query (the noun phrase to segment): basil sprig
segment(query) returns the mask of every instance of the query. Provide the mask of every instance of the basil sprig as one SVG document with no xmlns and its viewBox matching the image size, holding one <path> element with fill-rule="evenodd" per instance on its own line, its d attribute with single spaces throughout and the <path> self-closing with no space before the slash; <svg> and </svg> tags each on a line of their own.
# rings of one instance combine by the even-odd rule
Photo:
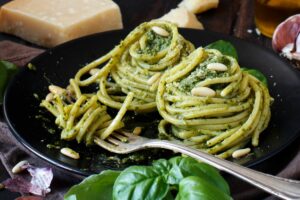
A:
<svg viewBox="0 0 300 200">
<path fill-rule="evenodd" d="M 203 200 L 216 199 L 231 199 L 229 187 L 225 180 L 216 169 L 207 164 L 199 162 L 189 157 L 174 157 L 169 160 L 161 159 L 153 162 L 152 166 L 132 166 L 121 172 L 109 171 L 105 171 L 98 175 L 90 176 L 81 183 L 71 188 L 65 196 L 65 200 L 105 200 L 139 200 L 182 200 L 205 199 Z"/>
</svg>

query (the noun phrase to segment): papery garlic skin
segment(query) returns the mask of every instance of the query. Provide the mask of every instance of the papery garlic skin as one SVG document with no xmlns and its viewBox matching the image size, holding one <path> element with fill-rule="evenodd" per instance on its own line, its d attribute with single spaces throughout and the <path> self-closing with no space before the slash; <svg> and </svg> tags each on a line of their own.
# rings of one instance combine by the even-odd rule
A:
<svg viewBox="0 0 300 200">
<path fill-rule="evenodd" d="M 278 25 L 274 32 L 272 40 L 272 45 L 274 50 L 278 52 L 281 52 L 284 47 L 288 44 L 291 43 L 295 43 L 296 37 L 299 35 L 300 31 L 300 14 L 298 14 L 290 17 L 283 22 Z"/>
<path fill-rule="evenodd" d="M 296 48 L 296 52 L 299 53 L 300 53 L 300 30 L 298 34 L 298 35 L 295 41 Z"/>
<path fill-rule="evenodd" d="M 280 24 L 279 24 L 274 32 L 272 40 L 272 46 L 274 50 L 281 53 L 281 55 L 291 60 L 296 60 L 300 61 L 300 14 L 298 14 L 290 17 Z"/>
<path fill-rule="evenodd" d="M 294 48 L 294 44 L 292 43 L 290 43 L 286 45 L 281 51 L 281 55 L 291 60 L 292 60 L 292 53 L 291 53 Z"/>
</svg>

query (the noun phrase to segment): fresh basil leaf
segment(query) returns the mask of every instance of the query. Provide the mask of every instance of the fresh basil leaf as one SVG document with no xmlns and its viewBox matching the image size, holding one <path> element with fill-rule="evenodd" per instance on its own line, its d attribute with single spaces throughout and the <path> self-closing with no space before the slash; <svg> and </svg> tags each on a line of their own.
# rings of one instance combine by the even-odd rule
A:
<svg viewBox="0 0 300 200">
<path fill-rule="evenodd" d="M 160 159 L 155 161 L 152 163 L 152 165 L 156 170 L 157 172 L 161 174 L 161 175 L 164 179 L 167 184 L 168 175 L 169 177 L 169 172 L 171 168 L 172 167 L 168 161 L 169 160 L 164 159 Z"/>
<path fill-rule="evenodd" d="M 1 60 L 0 61 L 0 65 L 3 65 L 7 70 L 9 78 L 13 76 L 19 69 L 16 65 L 7 61 Z"/>
<path fill-rule="evenodd" d="M 219 40 L 210 44 L 205 47 L 207 49 L 215 49 L 219 50 L 222 54 L 233 57 L 234 58 L 237 60 L 238 60 L 238 56 L 237 52 L 235 48 L 230 42 L 222 40 Z"/>
<path fill-rule="evenodd" d="M 2 104 L 3 100 L 4 92 L 6 88 L 7 84 L 10 79 L 18 70 L 17 66 L 14 64 L 6 61 L 0 60 L 0 104 Z"/>
<path fill-rule="evenodd" d="M 205 163 L 201 162 L 198 161 L 189 157 L 174 157 L 169 160 L 169 161 L 172 166 L 172 167 L 169 173 L 168 182 L 170 184 L 179 184 L 180 181 L 184 178 L 190 176 L 195 176 L 200 177 L 204 179 L 217 187 L 221 190 L 229 195 L 230 193 L 230 189 L 227 183 L 224 178 L 220 175 L 219 171 L 217 170 L 213 167 Z"/>
<path fill-rule="evenodd" d="M 155 161 L 152 163 L 152 166 L 161 172 L 161 174 L 165 174 L 166 173 L 170 170 L 172 166 L 170 164 L 168 160 L 164 159 L 160 159 Z"/>
<path fill-rule="evenodd" d="M 186 173 L 185 175 L 184 173 L 180 167 L 176 165 L 174 165 L 170 170 L 167 177 L 167 183 L 173 185 L 178 185 L 181 180 L 186 177 Z"/>
<path fill-rule="evenodd" d="M 79 184 L 72 187 L 69 190 L 64 196 L 64 200 L 112 200 L 112 194 L 113 186 L 116 180 L 120 173 L 120 172 L 116 171 L 108 170 L 107 171 L 103 171 L 102 173 L 96 175 L 92 175 L 85 179 Z"/>
<path fill-rule="evenodd" d="M 263 73 L 256 69 L 245 68 L 241 68 L 242 70 L 257 78 L 259 80 L 267 87 L 268 87 L 267 79 Z"/>
<path fill-rule="evenodd" d="M 189 177 L 183 179 L 179 184 L 179 191 L 176 197 L 176 200 L 200 200 L 198 199 L 205 200 L 212 200 L 216 199 L 227 200 L 231 200 L 232 198 L 217 187 L 209 182 L 205 179 L 200 177 L 193 176 L 189 176 Z"/>
<path fill-rule="evenodd" d="M 114 185 L 113 192 L 113 199 L 116 200 L 122 199 L 123 200 L 158 200 L 165 198 L 169 190 L 169 185 L 165 181 L 163 174 L 161 174 L 161 167 L 159 171 L 155 167 L 147 166 L 133 166 L 124 170 L 119 176 L 116 181 Z"/>
</svg>

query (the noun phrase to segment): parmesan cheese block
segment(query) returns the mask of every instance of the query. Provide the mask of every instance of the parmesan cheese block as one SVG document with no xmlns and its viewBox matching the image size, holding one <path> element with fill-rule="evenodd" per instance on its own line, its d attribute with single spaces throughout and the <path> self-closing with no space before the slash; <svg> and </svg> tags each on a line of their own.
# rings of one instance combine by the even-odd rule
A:
<svg viewBox="0 0 300 200">
<path fill-rule="evenodd" d="M 202 24 L 193 13 L 190 12 L 183 8 L 175 8 L 177 9 L 172 9 L 171 11 L 160 18 L 162 20 L 168 21 L 177 24 L 178 27 L 189 28 L 200 29 L 204 29 L 203 25 Z"/>
<path fill-rule="evenodd" d="M 52 47 L 75 38 L 98 32 L 119 29 L 123 28 L 121 14 L 118 5 L 110 0 L 14 0 L 1 7 L 0 14 L 0 31 L 3 32 L 13 34 L 26 40 L 44 47 Z"/>
<path fill-rule="evenodd" d="M 219 0 L 184 0 L 177 6 L 180 7 L 185 8 L 189 11 L 195 13 L 195 14 L 203 12 L 213 8 L 217 8 L 218 6 Z"/>
</svg>

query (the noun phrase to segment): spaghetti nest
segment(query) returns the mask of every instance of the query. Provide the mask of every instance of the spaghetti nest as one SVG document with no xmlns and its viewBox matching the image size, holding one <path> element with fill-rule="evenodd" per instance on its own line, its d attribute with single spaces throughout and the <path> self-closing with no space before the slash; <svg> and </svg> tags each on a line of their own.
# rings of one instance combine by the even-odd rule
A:
<svg viewBox="0 0 300 200">
<path fill-rule="evenodd" d="M 75 77 L 75 81 L 80 87 L 89 85 L 95 83 L 99 83 L 99 90 L 97 96 L 100 102 L 112 108 L 119 109 L 121 108 L 126 97 L 129 92 L 133 92 L 133 99 L 128 106 L 128 110 L 139 112 L 148 112 L 156 110 L 156 93 L 159 81 L 164 71 L 168 68 L 172 67 L 182 61 L 188 54 L 194 50 L 194 46 L 179 34 L 176 25 L 162 21 L 153 21 L 139 25 L 117 46 L 107 54 L 79 70 Z M 82 77 L 89 72 L 92 75 L 82 81 Z"/>
<path fill-rule="evenodd" d="M 165 70 L 172 67 L 180 62 L 194 50 L 194 46 L 179 34 L 176 25 L 162 21 L 153 21 L 142 24 L 136 28 L 118 45 L 112 50 L 105 55 L 85 66 L 78 71 L 74 79 L 70 79 L 70 84 L 66 89 L 51 85 L 49 88 L 50 92 L 46 98 L 41 104 L 56 117 L 56 123 L 62 130 L 60 139 L 69 140 L 77 139 L 78 143 L 84 141 L 88 144 L 92 144 L 95 137 L 105 139 L 116 130 L 124 127 L 122 119 L 128 110 L 139 112 L 147 112 L 156 110 L 156 93 L 159 81 Z M 107 106 L 119 110 L 114 119 L 106 112 Z M 84 87 L 96 85 L 96 90 L 90 93 L 90 87 L 87 89 Z"/>
<path fill-rule="evenodd" d="M 158 87 L 157 100 L 157 106 L 159 112 L 163 118 L 159 125 L 160 138 L 181 140 L 186 144 L 223 158 L 231 156 L 232 152 L 245 146 L 248 141 L 252 140 L 252 146 L 258 146 L 259 135 L 267 126 L 271 116 L 270 107 L 271 98 L 267 87 L 261 82 L 253 76 L 241 70 L 237 62 L 234 58 L 223 55 L 217 50 L 199 48 L 190 54 L 188 58 L 171 69 L 164 74 Z"/>
</svg>

